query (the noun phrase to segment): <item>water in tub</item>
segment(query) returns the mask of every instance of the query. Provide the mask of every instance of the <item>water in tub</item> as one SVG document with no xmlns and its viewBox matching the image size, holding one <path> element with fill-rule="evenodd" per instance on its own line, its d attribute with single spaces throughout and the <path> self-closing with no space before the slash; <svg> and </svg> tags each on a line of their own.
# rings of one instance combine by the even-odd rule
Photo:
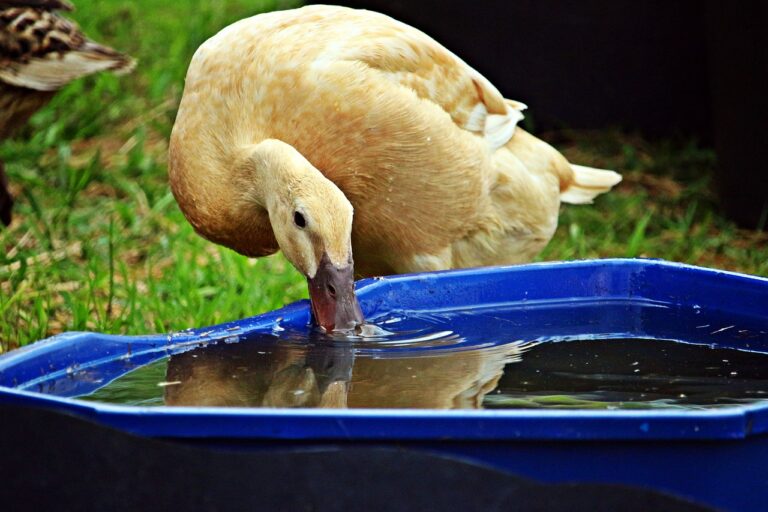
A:
<svg viewBox="0 0 768 512">
<path fill-rule="evenodd" d="M 480 408 L 575 409 L 619 409 L 718 408 L 768 399 L 768 354 L 749 349 L 768 344 L 768 335 L 762 331 L 736 328 L 718 332 L 719 324 L 701 326 L 701 317 L 682 315 L 679 320 L 699 336 L 694 343 L 648 338 L 624 338 L 609 333 L 614 315 L 631 314 L 642 319 L 653 311 L 625 311 L 620 307 L 568 308 L 572 313 L 566 319 L 555 311 L 534 313 L 498 307 L 479 310 L 423 313 L 395 312 L 374 320 L 377 324 L 356 335 L 328 336 L 305 329 L 282 329 L 238 338 L 236 343 L 217 341 L 139 367 L 82 399 L 138 405 L 274 407 L 476 409 Z M 535 322 L 543 335 L 531 336 L 531 322 Z M 524 329 L 526 337 L 517 336 Z"/>
</svg>

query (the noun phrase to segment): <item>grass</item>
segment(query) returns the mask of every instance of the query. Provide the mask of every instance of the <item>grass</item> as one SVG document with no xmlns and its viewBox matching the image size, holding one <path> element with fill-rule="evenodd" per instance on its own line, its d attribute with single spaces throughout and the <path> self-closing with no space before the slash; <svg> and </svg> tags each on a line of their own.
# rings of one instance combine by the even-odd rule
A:
<svg viewBox="0 0 768 512">
<path fill-rule="evenodd" d="M 130 77 L 100 75 L 73 83 L 32 119 L 28 128 L 0 146 L 17 201 L 14 225 L 0 232 L 0 352 L 67 330 L 94 330 L 116 333 L 164 332 L 243 318 L 307 296 L 303 280 L 280 255 L 253 261 L 203 240 L 195 234 L 178 209 L 168 187 L 166 175 L 166 146 L 190 56 L 201 42 L 232 21 L 264 10 L 290 6 L 291 2 L 259 0 L 114 1 L 78 0 L 74 17 L 91 37 L 137 56 L 140 65 Z M 715 161 L 711 152 L 686 139 L 650 142 L 635 135 L 614 131 L 542 134 L 578 163 L 618 169 L 626 176 L 621 187 L 589 207 L 564 207 L 557 235 L 539 258 L 546 260 L 627 256 L 658 257 L 768 276 L 768 236 L 739 229 L 719 215 L 708 185 Z"/>
<path fill-rule="evenodd" d="M 719 213 L 711 185 L 716 155 L 710 150 L 702 148 L 690 139 L 667 140 L 650 142 L 638 136 L 614 130 L 595 132 L 541 134 L 556 144 L 569 160 L 586 165 L 620 170 L 624 178 L 622 184 L 609 194 L 600 197 L 594 206 L 567 206 L 563 208 L 557 234 L 539 257 L 544 260 L 619 257 L 660 258 L 764 276 L 768 276 L 768 232 L 741 230 Z"/>
</svg>

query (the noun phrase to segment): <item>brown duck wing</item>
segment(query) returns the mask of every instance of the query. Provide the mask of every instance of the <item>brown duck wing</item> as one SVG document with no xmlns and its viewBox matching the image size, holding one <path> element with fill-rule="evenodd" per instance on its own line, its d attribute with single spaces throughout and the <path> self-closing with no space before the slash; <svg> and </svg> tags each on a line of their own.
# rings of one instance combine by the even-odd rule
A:
<svg viewBox="0 0 768 512">
<path fill-rule="evenodd" d="M 484 138 L 492 149 L 497 149 L 507 143 L 512 136 L 518 121 L 523 118 L 521 111 L 526 108 L 524 104 L 506 99 L 485 77 L 430 37 L 418 30 L 387 17 L 362 11 L 356 12 L 342 11 L 346 16 L 360 17 L 358 33 L 351 36 L 344 47 L 335 57 L 339 59 L 358 61 L 382 73 L 386 78 L 415 92 L 418 97 L 440 106 L 451 118 L 457 126 Z"/>
<path fill-rule="evenodd" d="M 39 4 L 39 8 L 31 7 L 10 7 L 0 10 L 0 80 L 10 85 L 41 91 L 53 91 L 80 77 L 102 71 L 129 72 L 135 63 L 131 58 L 112 49 L 88 40 L 75 23 L 60 16 L 51 11 L 53 5 L 69 5 L 64 2 L 50 0 L 14 1 L 0 0 L 0 7 L 8 3 Z"/>
</svg>

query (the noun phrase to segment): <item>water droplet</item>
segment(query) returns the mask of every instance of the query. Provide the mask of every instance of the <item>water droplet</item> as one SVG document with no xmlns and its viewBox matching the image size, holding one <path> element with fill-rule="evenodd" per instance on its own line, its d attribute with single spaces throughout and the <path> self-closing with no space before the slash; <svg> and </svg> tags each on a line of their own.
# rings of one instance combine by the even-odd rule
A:
<svg viewBox="0 0 768 512">
<path fill-rule="evenodd" d="M 161 387 L 173 386 L 182 384 L 182 382 L 180 381 L 165 381 L 163 382 L 158 382 L 156 386 Z"/>
</svg>

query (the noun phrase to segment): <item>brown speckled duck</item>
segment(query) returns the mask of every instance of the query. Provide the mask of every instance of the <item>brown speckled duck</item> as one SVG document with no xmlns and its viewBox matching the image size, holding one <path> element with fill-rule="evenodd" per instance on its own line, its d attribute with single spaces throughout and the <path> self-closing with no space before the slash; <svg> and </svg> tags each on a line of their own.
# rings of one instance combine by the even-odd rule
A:
<svg viewBox="0 0 768 512">
<path fill-rule="evenodd" d="M 386 16 L 368 11 L 329 6 L 310 7 L 260 15 L 232 24 L 204 43 L 193 57 L 170 143 L 169 167 L 172 189 L 184 214 L 200 235 L 254 258 L 280 250 L 308 280 L 314 318 L 325 330 L 348 328 L 363 321 L 353 288 L 353 277 L 528 262 L 549 242 L 555 230 L 561 202 L 586 203 L 621 181 L 615 172 L 572 165 L 553 147 L 516 127 L 526 105 L 507 99 L 483 76 L 424 33 Z"/>
<path fill-rule="evenodd" d="M 0 0 L 0 140 L 6 138 L 16 129 L 24 125 L 31 115 L 47 103 L 60 88 L 78 78 L 101 71 L 129 72 L 134 64 L 132 59 L 112 49 L 88 40 L 75 23 L 58 15 L 55 10 L 72 10 L 72 4 L 63 0 Z M 2 162 L 0 162 L 0 221 L 6 225 L 10 225 L 13 200 L 8 190 Z"/>
</svg>

